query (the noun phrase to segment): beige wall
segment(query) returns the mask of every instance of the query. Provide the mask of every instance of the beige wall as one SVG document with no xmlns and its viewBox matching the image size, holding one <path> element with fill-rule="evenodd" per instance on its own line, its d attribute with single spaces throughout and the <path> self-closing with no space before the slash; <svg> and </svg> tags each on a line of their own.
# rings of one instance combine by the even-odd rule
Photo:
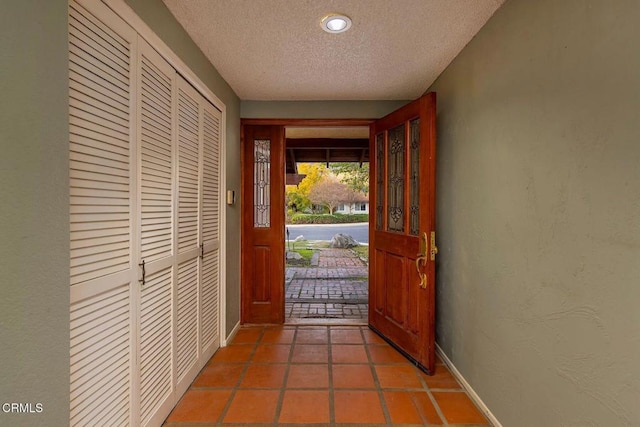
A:
<svg viewBox="0 0 640 427">
<path fill-rule="evenodd" d="M 0 275 L 0 403 L 42 403 L 44 412 L 37 414 L 7 414 L 0 410 L 0 426 L 61 426 L 69 423 L 69 267 L 68 122 L 67 0 L 16 0 L 3 2 L 0 17 L 0 94 Z"/>
<path fill-rule="evenodd" d="M 312 118 L 325 119 L 360 118 L 365 119 L 382 117 L 409 102 L 405 100 L 398 100 L 394 101 L 241 101 L 241 118 Z"/>
<path fill-rule="evenodd" d="M 437 226 L 440 251 L 437 267 L 437 341 L 504 426 L 640 426 L 640 123 L 640 3 L 636 0 L 508 0 L 430 89 L 438 92 L 438 165 Z"/>
<path fill-rule="evenodd" d="M 225 105 L 227 110 L 226 131 L 226 171 L 227 189 L 235 190 L 239 195 L 240 187 L 240 101 L 234 92 L 195 44 L 169 11 L 161 0 L 126 0 L 131 7 L 172 50 L 185 62 Z M 227 226 L 226 257 L 226 327 L 228 334 L 240 319 L 240 290 L 240 215 L 241 209 L 239 201 L 235 206 L 226 207 Z"/>
</svg>

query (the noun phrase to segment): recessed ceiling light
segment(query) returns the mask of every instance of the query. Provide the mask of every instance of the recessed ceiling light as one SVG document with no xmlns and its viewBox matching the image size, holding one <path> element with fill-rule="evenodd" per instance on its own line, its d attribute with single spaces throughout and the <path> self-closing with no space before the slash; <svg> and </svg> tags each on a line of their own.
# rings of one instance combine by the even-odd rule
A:
<svg viewBox="0 0 640 427">
<path fill-rule="evenodd" d="M 325 16 L 321 21 L 321 26 L 323 30 L 329 33 L 341 33 L 347 31 L 351 27 L 352 23 L 351 19 L 347 15 L 335 14 L 336 13 Z"/>
</svg>

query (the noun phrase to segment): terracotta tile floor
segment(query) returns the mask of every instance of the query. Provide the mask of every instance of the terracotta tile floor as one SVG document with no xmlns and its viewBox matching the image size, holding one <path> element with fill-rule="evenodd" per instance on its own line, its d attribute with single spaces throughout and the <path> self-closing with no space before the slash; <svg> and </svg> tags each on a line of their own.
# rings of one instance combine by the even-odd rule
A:
<svg viewBox="0 0 640 427">
<path fill-rule="evenodd" d="M 242 328 L 228 347 L 219 350 L 202 371 L 165 422 L 165 426 L 243 426 L 248 427 L 281 426 L 338 426 L 345 427 L 368 426 L 486 426 L 490 425 L 444 365 L 439 361 L 434 376 L 428 376 L 417 369 L 391 347 L 365 326 L 266 326 Z"/>
</svg>

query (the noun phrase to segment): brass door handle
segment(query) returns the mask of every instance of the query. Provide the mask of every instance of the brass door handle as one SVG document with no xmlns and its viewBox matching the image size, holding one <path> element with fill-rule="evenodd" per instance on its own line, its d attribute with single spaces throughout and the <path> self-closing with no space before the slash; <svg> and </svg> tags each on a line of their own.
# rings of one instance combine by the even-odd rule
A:
<svg viewBox="0 0 640 427">
<path fill-rule="evenodd" d="M 420 250 L 423 252 L 418 253 L 415 263 L 416 263 L 416 268 L 420 279 L 419 286 L 424 290 L 427 286 L 427 274 L 422 271 L 421 264 L 423 268 L 427 262 L 427 256 L 426 252 L 427 248 L 427 236 L 426 232 L 421 235 Z"/>
<path fill-rule="evenodd" d="M 430 243 L 431 244 L 427 245 L 427 233 L 424 231 L 420 237 L 420 248 L 421 252 L 417 254 L 417 257 L 415 261 L 418 274 L 420 278 L 419 286 L 423 289 L 426 289 L 428 283 L 427 274 L 422 271 L 421 266 L 423 267 L 426 266 L 428 260 L 435 261 L 436 254 L 438 253 L 438 249 L 436 243 L 435 231 L 430 232 Z M 429 253 L 427 257 L 427 248 L 429 248 Z"/>
<path fill-rule="evenodd" d="M 415 263 L 416 263 L 416 267 L 420 280 L 419 286 L 424 290 L 427 286 L 427 274 L 421 271 L 420 265 L 424 266 L 426 263 L 427 258 L 425 254 L 418 253 L 417 256 Z"/>
</svg>

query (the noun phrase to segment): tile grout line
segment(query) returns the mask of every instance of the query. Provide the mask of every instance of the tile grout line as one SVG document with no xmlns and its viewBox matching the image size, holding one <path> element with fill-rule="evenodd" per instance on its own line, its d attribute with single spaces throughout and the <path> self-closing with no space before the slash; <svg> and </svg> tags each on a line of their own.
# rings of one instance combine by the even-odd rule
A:
<svg viewBox="0 0 640 427">
<path fill-rule="evenodd" d="M 328 376 L 329 410 L 329 423 L 332 427 L 336 424 L 335 413 L 335 397 L 333 381 L 333 366 L 331 346 L 332 342 L 331 337 L 331 328 L 327 326 L 327 332 L 328 336 L 327 343 L 327 352 L 328 356 L 327 367 Z"/>
<path fill-rule="evenodd" d="M 428 391 L 425 391 L 424 388 L 426 384 L 421 375 L 420 372 L 416 372 L 423 386 L 423 389 L 417 391 L 413 391 L 413 390 L 408 393 L 412 402 L 420 417 L 424 425 L 429 425 L 426 414 L 420 408 L 416 399 L 416 393 L 423 392 L 423 390 L 429 399 Z M 419 370 L 414 365 L 414 369 Z"/>
<path fill-rule="evenodd" d="M 374 382 L 374 385 L 376 389 L 386 423 L 389 426 L 393 426 L 388 408 L 382 390 L 372 358 L 370 353 L 369 346 L 365 338 L 364 333 L 362 328 L 359 328 L 360 334 L 363 340 L 364 346 L 368 361 L 369 367 L 371 371 Z"/>
<path fill-rule="evenodd" d="M 449 426 L 448 420 L 445 418 L 444 414 L 438 404 L 431 392 L 431 390 L 428 385 L 426 381 L 418 371 L 419 379 L 423 385 L 423 389 L 424 389 L 434 408 L 436 412 L 440 418 L 444 426 Z M 419 368 L 414 367 L 415 370 Z"/>
<path fill-rule="evenodd" d="M 196 377 L 197 379 L 209 366 L 239 366 L 237 380 L 229 387 L 188 387 L 192 390 L 229 390 L 229 395 L 218 417 L 211 423 L 180 421 L 162 424 L 168 426 L 196 426 L 209 427 L 232 425 L 224 422 L 239 391 L 243 390 L 241 384 L 247 377 L 252 366 L 279 364 L 281 362 L 254 362 L 253 359 L 261 345 L 283 344 L 281 340 L 271 343 L 262 343 L 270 328 L 261 326 L 253 342 L 240 342 L 235 345 L 253 346 L 249 352 L 242 351 L 247 357 L 245 361 L 240 363 L 233 363 L 237 358 L 233 358 L 212 365 L 210 361 L 204 366 Z M 414 367 L 420 383 L 420 387 L 398 387 L 398 389 L 408 393 L 411 403 L 418 412 L 423 426 L 460 427 L 464 426 L 475 427 L 485 427 L 490 424 L 461 424 L 448 422 L 433 393 L 440 392 L 468 395 L 464 389 L 450 389 L 430 388 L 426 378 Z M 334 325 L 314 325 L 310 330 L 320 330 L 325 332 L 327 360 L 329 423 L 306 424 L 310 427 L 361 427 L 364 423 L 336 423 L 336 417 L 333 351 L 333 345 L 344 346 L 352 343 L 351 339 L 344 341 L 341 334 L 334 337 Z M 248 423 L 234 424 L 250 427 L 274 427 L 290 425 L 280 423 L 291 366 L 308 364 L 305 362 L 293 363 L 295 347 L 306 344 L 311 345 L 316 342 L 299 343 L 301 330 L 308 329 L 304 326 L 293 326 L 288 329 L 293 330 L 288 356 L 279 389 L 278 399 L 276 402 L 273 421 L 265 423 Z M 389 404 L 386 399 L 385 392 L 393 392 L 396 387 L 383 388 L 371 352 L 372 347 L 365 337 L 366 333 L 366 326 L 338 327 L 335 330 L 339 331 L 343 329 L 357 331 L 365 350 L 369 367 L 385 419 L 384 422 L 370 424 L 378 427 L 393 426 Z M 427 412 L 422 412 L 418 399 L 419 393 L 426 393 L 442 424 L 428 424 Z M 324 391 L 323 387 L 309 387 L 313 391 Z M 366 391 L 371 389 L 347 388 L 353 391 Z M 259 390 L 274 390 L 274 387 L 260 387 Z M 360 362 L 344 363 L 344 366 L 362 363 Z M 419 424 L 397 424 L 415 427 Z M 446 369 L 446 365 L 437 367 Z M 312 363 L 319 366 L 323 363 Z M 388 366 L 400 365 L 393 363 Z"/>
<path fill-rule="evenodd" d="M 247 360 L 243 364 L 244 366 L 241 374 L 235 386 L 231 388 L 231 392 L 225 405 L 215 425 L 222 425 L 223 421 L 226 416 L 235 397 L 235 395 L 246 375 L 249 367 L 251 365 L 251 361 L 257 350 L 258 344 L 264 334 L 264 328 L 263 327 L 260 335 L 257 340 L 253 344 L 253 349 Z"/>
<path fill-rule="evenodd" d="M 278 426 L 284 400 L 286 390 L 286 386 L 288 379 L 290 368 L 292 362 L 294 351 L 296 344 L 298 332 L 297 326 L 294 331 L 294 335 L 290 345 L 290 349 L 288 357 L 282 384 L 281 385 L 278 401 L 276 407 L 275 417 L 274 422 L 274 427 Z"/>
</svg>

